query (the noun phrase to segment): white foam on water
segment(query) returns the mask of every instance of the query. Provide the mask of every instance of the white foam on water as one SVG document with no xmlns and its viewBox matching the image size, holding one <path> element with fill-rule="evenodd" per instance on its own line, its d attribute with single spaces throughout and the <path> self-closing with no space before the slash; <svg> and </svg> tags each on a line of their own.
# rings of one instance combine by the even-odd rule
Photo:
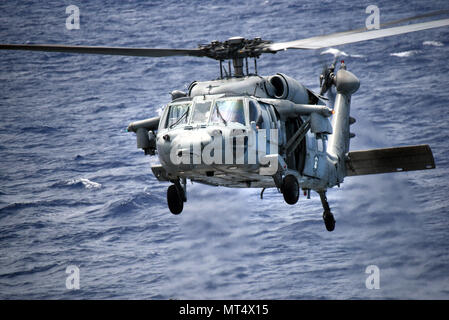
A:
<svg viewBox="0 0 449 320">
<path fill-rule="evenodd" d="M 81 178 L 77 179 L 73 179 L 67 182 L 67 185 L 74 185 L 80 183 L 87 189 L 97 189 L 102 187 L 102 185 L 100 183 L 94 182 L 88 179 L 84 178 Z"/>
<path fill-rule="evenodd" d="M 356 58 L 360 58 L 364 57 L 363 55 L 355 54 L 349 54 L 345 52 L 335 48 L 329 48 L 319 54 L 323 55 L 326 54 L 330 54 L 334 56 L 335 57 L 345 57 L 347 56 Z"/>
<path fill-rule="evenodd" d="M 406 51 L 394 53 L 390 53 L 390 56 L 394 56 L 402 58 L 407 57 L 409 57 L 419 53 L 421 51 L 417 50 L 409 50 L 411 51 Z"/>
<path fill-rule="evenodd" d="M 327 54 L 331 54 L 335 57 L 343 56 L 347 56 L 349 55 L 345 52 L 334 48 L 330 48 L 326 50 L 322 52 L 321 51 L 321 55 Z"/>
<path fill-rule="evenodd" d="M 422 44 L 424 45 L 431 46 L 440 47 L 445 45 L 442 42 L 438 41 L 424 41 Z"/>
</svg>

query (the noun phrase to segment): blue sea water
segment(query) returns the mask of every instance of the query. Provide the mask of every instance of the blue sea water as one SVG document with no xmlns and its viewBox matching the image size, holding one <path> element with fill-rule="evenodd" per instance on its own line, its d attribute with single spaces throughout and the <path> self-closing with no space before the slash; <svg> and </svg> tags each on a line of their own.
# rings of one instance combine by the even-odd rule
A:
<svg viewBox="0 0 449 320">
<path fill-rule="evenodd" d="M 288 206 L 275 190 L 267 190 L 263 200 L 258 199 L 260 190 L 215 188 L 198 184 L 188 185 L 188 201 L 181 216 L 170 215 L 166 205 L 165 195 L 168 184 L 158 182 L 151 173 L 150 165 L 157 163 L 157 158 L 144 156 L 136 147 L 134 135 L 124 131 L 129 122 L 154 116 L 169 99 L 169 91 L 185 88 L 192 80 L 208 80 L 218 77 L 217 63 L 211 60 L 182 57 L 154 59 L 148 58 L 93 56 L 30 52 L 0 52 L 0 299 L 412 299 L 449 299 L 449 293 L 449 129 L 449 63 L 449 27 L 338 47 L 350 70 L 361 79 L 361 87 L 353 97 L 351 114 L 358 120 L 351 128 L 358 136 L 351 141 L 351 150 L 428 143 L 434 152 L 437 169 L 425 171 L 347 178 L 340 188 L 329 190 L 328 197 L 337 221 L 336 230 L 330 234 L 323 228 L 321 203 L 315 193 L 309 201 L 302 196 L 296 206 Z M 263 0 L 199 1 L 4 1 L 0 3 L 0 43 L 40 43 L 147 47 L 192 48 L 215 39 L 222 40 L 238 35 L 250 38 L 258 36 L 274 41 L 286 41 L 363 27 L 366 19 L 365 9 L 372 2 Z M 325 51 L 290 51 L 264 56 L 259 62 L 259 73 L 266 75 L 284 72 L 314 90 L 319 90 L 318 77 L 324 63 L 334 58 Z M 376 1 L 380 9 L 382 22 L 447 8 L 447 1 L 400 1 Z M 81 13 L 80 30 L 66 30 L 66 7 L 70 4 L 78 5 Z M 66 267 L 74 264 L 80 268 L 80 290 L 66 290 Z M 368 265 L 377 265 L 380 270 L 380 290 L 368 290 L 365 285 Z"/>
</svg>

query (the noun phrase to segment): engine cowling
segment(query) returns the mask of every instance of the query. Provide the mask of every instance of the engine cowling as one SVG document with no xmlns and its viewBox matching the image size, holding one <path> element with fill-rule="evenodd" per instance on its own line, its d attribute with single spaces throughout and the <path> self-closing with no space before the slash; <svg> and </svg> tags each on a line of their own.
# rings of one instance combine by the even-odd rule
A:
<svg viewBox="0 0 449 320">
<path fill-rule="evenodd" d="M 309 101 L 309 95 L 306 88 L 301 84 L 297 81 L 290 77 L 282 73 L 278 73 L 277 75 L 271 76 L 267 79 L 270 85 L 272 90 L 269 90 L 273 98 L 289 100 L 297 104 L 307 104 Z"/>
</svg>

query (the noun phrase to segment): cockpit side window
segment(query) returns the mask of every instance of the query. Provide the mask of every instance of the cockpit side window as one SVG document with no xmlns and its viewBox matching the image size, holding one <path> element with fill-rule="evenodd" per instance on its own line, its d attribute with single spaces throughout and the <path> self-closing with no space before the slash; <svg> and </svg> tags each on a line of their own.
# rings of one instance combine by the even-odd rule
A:
<svg viewBox="0 0 449 320">
<path fill-rule="evenodd" d="M 254 121 L 256 124 L 257 129 L 270 129 L 271 127 L 271 116 L 268 109 L 269 105 L 266 104 L 261 102 L 258 103 L 254 101 L 250 100 L 249 105 L 250 121 Z"/>
<path fill-rule="evenodd" d="M 275 124 L 277 119 L 275 115 L 271 105 L 262 102 L 258 103 L 260 104 L 264 118 L 266 119 L 266 127 L 267 129 L 272 128 L 272 129 L 276 128 L 276 124 Z"/>
<path fill-rule="evenodd" d="M 166 119 L 165 128 L 171 128 L 182 125 L 186 124 L 189 115 L 191 103 L 186 103 L 186 104 L 182 104 L 170 105 L 169 108 Z"/>
<path fill-rule="evenodd" d="M 277 124 L 278 118 L 277 116 L 274 108 L 273 105 L 269 105 L 268 108 L 271 116 L 272 122 L 272 128 L 277 128 Z"/>
<path fill-rule="evenodd" d="M 237 100 L 216 100 L 215 104 L 211 119 L 211 122 L 220 123 L 236 122 L 245 125 L 245 118 L 243 100 L 239 99 Z"/>
</svg>

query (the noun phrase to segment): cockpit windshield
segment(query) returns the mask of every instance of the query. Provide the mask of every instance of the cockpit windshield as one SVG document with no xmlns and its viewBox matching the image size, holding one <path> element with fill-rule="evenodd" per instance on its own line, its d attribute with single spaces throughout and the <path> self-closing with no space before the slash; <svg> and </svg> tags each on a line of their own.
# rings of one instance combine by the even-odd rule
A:
<svg viewBox="0 0 449 320">
<path fill-rule="evenodd" d="M 245 125 L 244 99 L 220 99 L 215 101 L 212 108 L 212 101 L 195 101 L 192 106 L 192 102 L 179 103 L 168 105 L 168 110 L 166 116 L 165 124 L 164 128 L 170 129 L 188 124 L 190 118 L 190 124 L 207 124 L 208 122 L 218 124 L 222 123 L 226 125 L 231 122 L 238 123 Z"/>
<path fill-rule="evenodd" d="M 245 125 L 245 120 L 243 100 L 241 99 L 234 99 L 230 100 L 216 100 L 211 119 L 211 122 L 219 123 L 221 122 L 225 124 L 229 122 L 237 122 Z"/>
<path fill-rule="evenodd" d="M 211 101 L 200 101 L 202 102 L 196 101 L 191 121 L 192 124 L 197 123 L 207 123 L 210 113 Z"/>
<path fill-rule="evenodd" d="M 186 104 L 182 104 L 170 105 L 169 107 L 165 128 L 173 128 L 177 126 L 186 124 L 188 119 L 189 114 L 191 105 L 191 103 L 184 103 Z"/>
</svg>

